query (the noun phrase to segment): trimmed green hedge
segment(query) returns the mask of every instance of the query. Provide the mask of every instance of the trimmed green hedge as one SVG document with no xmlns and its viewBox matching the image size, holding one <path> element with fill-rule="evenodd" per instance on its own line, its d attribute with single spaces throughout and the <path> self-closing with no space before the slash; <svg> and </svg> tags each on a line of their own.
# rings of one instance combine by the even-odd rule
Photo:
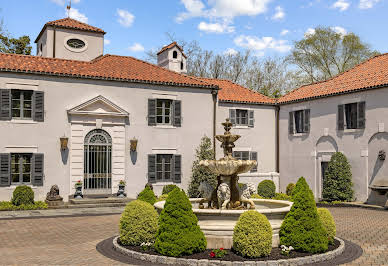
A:
<svg viewBox="0 0 388 266">
<path fill-rule="evenodd" d="M 153 191 L 149 186 L 146 186 L 143 191 L 140 192 L 137 198 L 139 200 L 147 202 L 153 205 L 156 201 L 157 200 L 155 195 Z"/>
<path fill-rule="evenodd" d="M 318 208 L 317 210 L 321 221 L 326 230 L 328 239 L 329 240 L 329 244 L 333 244 L 334 242 L 334 238 L 336 234 L 336 227 L 334 219 L 330 212 L 327 208 Z"/>
<path fill-rule="evenodd" d="M 0 211 L 6 211 L 25 210 L 30 210 L 47 209 L 48 207 L 48 206 L 45 202 L 39 201 L 35 201 L 34 204 L 22 204 L 18 206 L 12 204 L 12 202 L 8 201 L 1 201 L 0 204 Z"/>
<path fill-rule="evenodd" d="M 146 202 L 140 200 L 136 200 L 127 204 L 125 209 L 120 219 L 119 229 L 120 233 L 120 240 L 122 244 L 126 245 L 135 246 L 139 246 L 143 243 L 154 243 L 156 235 L 158 228 L 158 214 L 152 205 Z"/>
<path fill-rule="evenodd" d="M 166 201 L 163 209 L 159 218 L 159 228 L 155 243 L 155 250 L 162 255 L 177 257 L 183 255 L 189 255 L 204 251 L 206 248 L 207 243 L 205 237 L 198 224 L 197 218 L 192 210 L 192 206 L 184 191 L 175 188 L 174 190 L 170 192 Z"/>
<path fill-rule="evenodd" d="M 250 210 L 241 214 L 234 228 L 233 239 L 233 248 L 236 252 L 244 257 L 252 258 L 256 258 L 260 257 L 267 256 L 271 253 L 272 249 L 272 228 L 266 216 L 254 210 Z"/>
<path fill-rule="evenodd" d="M 263 199 L 263 197 L 258 194 L 253 194 L 252 193 L 251 198 L 256 199 Z"/>
<path fill-rule="evenodd" d="M 294 183 L 293 183 L 289 183 L 286 188 L 286 194 L 289 196 L 293 195 L 292 194 L 293 189 L 294 191 L 295 185 Z"/>
<path fill-rule="evenodd" d="M 264 180 L 258 184 L 258 186 L 257 191 L 259 195 L 265 198 L 272 198 L 275 196 L 276 188 L 276 187 L 273 181 L 271 180 Z"/>
<path fill-rule="evenodd" d="M 173 184 L 168 184 L 170 185 L 166 185 L 163 187 L 162 194 L 168 194 L 173 190 L 176 188 L 180 189 L 179 188 L 179 187 Z"/>
<path fill-rule="evenodd" d="M 296 251 L 314 253 L 321 253 L 327 251 L 328 247 L 328 240 L 327 233 L 319 217 L 313 194 L 304 178 L 302 176 L 298 181 L 294 190 L 293 198 L 294 202 L 289 213 L 286 216 L 281 226 L 279 234 L 280 238 L 280 245 L 292 246 Z"/>
<path fill-rule="evenodd" d="M 21 186 L 17 186 L 13 192 L 13 196 L 11 200 L 12 204 L 16 206 L 23 205 L 33 205 L 34 203 L 34 193 L 30 186 L 23 185 L 19 185 Z"/>
<path fill-rule="evenodd" d="M 276 200 L 280 200 L 291 201 L 292 200 L 291 197 L 286 194 L 282 193 L 275 193 L 275 197 L 271 198 L 273 199 Z"/>
</svg>

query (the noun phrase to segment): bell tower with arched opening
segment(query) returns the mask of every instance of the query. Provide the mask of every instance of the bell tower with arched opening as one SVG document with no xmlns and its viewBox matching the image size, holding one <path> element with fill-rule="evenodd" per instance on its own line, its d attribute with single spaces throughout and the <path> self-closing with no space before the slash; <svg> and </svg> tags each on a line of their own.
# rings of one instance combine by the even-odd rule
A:
<svg viewBox="0 0 388 266">
<path fill-rule="evenodd" d="M 157 54 L 157 62 L 158 66 L 174 71 L 178 73 L 186 74 L 187 72 L 187 67 L 186 62 L 187 58 L 185 54 L 183 53 L 183 49 L 175 42 L 163 47 Z"/>
</svg>

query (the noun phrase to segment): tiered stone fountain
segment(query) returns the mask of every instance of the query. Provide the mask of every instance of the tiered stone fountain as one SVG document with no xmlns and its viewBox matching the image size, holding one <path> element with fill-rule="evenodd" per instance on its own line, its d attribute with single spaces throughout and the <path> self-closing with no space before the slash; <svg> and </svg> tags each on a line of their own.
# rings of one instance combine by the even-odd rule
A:
<svg viewBox="0 0 388 266">
<path fill-rule="evenodd" d="M 287 201 L 283 201 L 266 199 L 250 199 L 250 195 L 256 192 L 255 185 L 251 184 L 245 184 L 241 192 L 238 187 L 238 174 L 244 173 L 249 171 L 258 163 L 253 160 L 238 160 L 233 157 L 234 142 L 238 140 L 241 136 L 231 134 L 232 123 L 226 118 L 226 122 L 222 123 L 226 132 L 222 135 L 216 135 L 216 139 L 222 143 L 221 146 L 224 151 L 224 157 L 218 160 L 204 160 L 199 163 L 213 173 L 218 174 L 218 183 L 215 189 L 206 183 L 199 186 L 205 197 L 199 199 L 193 198 L 189 199 L 193 206 L 193 211 L 197 216 L 200 228 L 205 234 L 207 241 L 207 248 L 232 248 L 233 229 L 240 215 L 248 209 L 253 209 L 267 216 L 273 230 L 273 247 L 278 246 L 279 242 L 279 237 L 278 233 L 282 222 L 285 216 L 290 210 L 292 203 Z M 163 209 L 165 201 L 161 201 L 153 205 L 160 211 Z M 206 209 L 202 202 L 209 202 Z"/>
</svg>

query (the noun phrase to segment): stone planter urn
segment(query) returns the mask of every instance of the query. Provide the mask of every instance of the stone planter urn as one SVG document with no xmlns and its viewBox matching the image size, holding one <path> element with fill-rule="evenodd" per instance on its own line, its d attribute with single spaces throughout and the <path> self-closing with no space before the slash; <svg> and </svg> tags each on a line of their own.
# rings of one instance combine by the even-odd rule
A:
<svg viewBox="0 0 388 266">
<path fill-rule="evenodd" d="M 122 198 L 126 197 L 125 188 L 125 183 L 124 181 L 120 181 L 119 185 L 118 186 L 119 188 L 117 193 L 117 197 Z"/>
<path fill-rule="evenodd" d="M 74 194 L 74 198 L 77 199 L 81 199 L 83 198 L 82 189 L 82 184 L 81 182 L 77 182 L 75 185 L 75 188 L 76 190 Z"/>
</svg>

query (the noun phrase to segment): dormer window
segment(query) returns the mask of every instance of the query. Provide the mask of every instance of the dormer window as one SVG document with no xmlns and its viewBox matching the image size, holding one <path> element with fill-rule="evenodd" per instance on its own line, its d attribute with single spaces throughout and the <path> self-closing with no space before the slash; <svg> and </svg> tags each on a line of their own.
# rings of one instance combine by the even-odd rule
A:
<svg viewBox="0 0 388 266">
<path fill-rule="evenodd" d="M 85 47 L 85 42 L 79 39 L 73 38 L 70 39 L 66 41 L 68 42 L 66 42 L 69 47 L 76 49 L 80 49 L 84 47 Z"/>
<path fill-rule="evenodd" d="M 177 54 L 178 56 L 177 51 L 173 51 L 173 58 L 176 59 L 177 59 Z"/>
</svg>

